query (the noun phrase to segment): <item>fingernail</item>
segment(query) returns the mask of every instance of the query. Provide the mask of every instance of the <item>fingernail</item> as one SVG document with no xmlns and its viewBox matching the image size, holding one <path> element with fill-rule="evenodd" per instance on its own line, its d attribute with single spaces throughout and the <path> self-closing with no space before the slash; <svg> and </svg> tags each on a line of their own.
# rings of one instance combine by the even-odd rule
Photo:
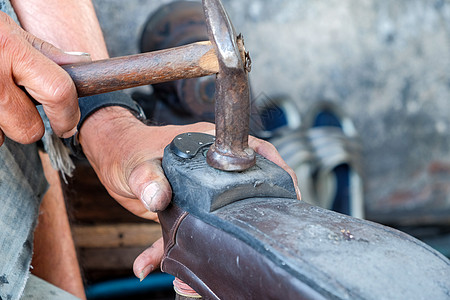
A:
<svg viewBox="0 0 450 300">
<path fill-rule="evenodd" d="M 145 188 L 142 193 L 141 199 L 148 210 L 152 211 L 156 211 L 156 198 L 160 191 L 160 187 L 158 183 L 154 182 L 152 182 L 146 187 Z"/>
<path fill-rule="evenodd" d="M 147 277 L 148 274 L 153 271 L 154 266 L 152 265 L 150 265 L 146 267 L 140 272 L 139 277 L 141 283 L 143 281 L 145 277 Z"/>
<path fill-rule="evenodd" d="M 74 127 L 74 128 L 69 131 L 66 132 L 62 134 L 62 138 L 68 138 L 76 134 L 77 130 L 77 126 Z"/>
<path fill-rule="evenodd" d="M 69 51 L 65 51 L 64 53 L 69 55 L 80 56 L 90 56 L 90 54 L 85 52 Z"/>
</svg>

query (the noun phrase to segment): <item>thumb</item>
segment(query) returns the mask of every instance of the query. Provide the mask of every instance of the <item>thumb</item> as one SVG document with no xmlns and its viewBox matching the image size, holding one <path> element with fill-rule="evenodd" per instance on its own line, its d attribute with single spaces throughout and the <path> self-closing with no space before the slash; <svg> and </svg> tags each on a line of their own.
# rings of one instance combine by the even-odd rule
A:
<svg viewBox="0 0 450 300">
<path fill-rule="evenodd" d="M 164 210 L 170 202 L 172 196 L 170 185 L 166 178 L 162 169 L 160 160 L 149 160 L 151 161 L 146 161 L 138 165 L 131 173 L 128 182 L 128 184 L 134 195 L 138 197 L 147 209 L 153 212 Z"/>
<path fill-rule="evenodd" d="M 25 31 L 21 31 L 23 36 L 32 46 L 54 62 L 59 65 L 71 64 L 87 62 L 91 62 L 91 57 L 89 53 L 81 52 L 67 52 L 60 49 L 49 43 L 44 41 Z"/>
</svg>

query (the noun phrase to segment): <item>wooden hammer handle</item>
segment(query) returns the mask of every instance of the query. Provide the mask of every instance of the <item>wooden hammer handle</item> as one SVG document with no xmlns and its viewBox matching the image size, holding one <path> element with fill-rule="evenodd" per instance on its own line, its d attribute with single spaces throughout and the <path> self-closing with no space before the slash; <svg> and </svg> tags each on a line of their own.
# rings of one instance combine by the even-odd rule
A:
<svg viewBox="0 0 450 300">
<path fill-rule="evenodd" d="M 74 81 L 79 97 L 94 95 L 138 86 L 158 83 L 188 78 L 200 77 L 217 73 L 219 69 L 217 57 L 213 45 L 208 41 L 189 44 L 174 48 L 140 54 L 96 61 L 62 66 L 67 71 Z"/>
</svg>

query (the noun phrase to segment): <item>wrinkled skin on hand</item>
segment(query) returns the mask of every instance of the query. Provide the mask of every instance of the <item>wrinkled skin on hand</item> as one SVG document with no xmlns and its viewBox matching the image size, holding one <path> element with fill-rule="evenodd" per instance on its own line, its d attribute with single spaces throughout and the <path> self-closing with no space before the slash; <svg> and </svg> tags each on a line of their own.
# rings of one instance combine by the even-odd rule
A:
<svg viewBox="0 0 450 300">
<path fill-rule="evenodd" d="M 71 55 L 39 39 L 23 30 L 5 13 L 0 12 L 0 139 L 0 146 L 4 142 L 5 135 L 14 141 L 25 144 L 31 143 L 40 139 L 44 132 L 44 126 L 34 104 L 21 87 L 25 89 L 29 95 L 42 105 L 49 119 L 55 133 L 62 137 L 68 137 L 74 134 L 80 115 L 76 90 L 70 76 L 58 65 L 90 61 L 89 55 Z"/>
<path fill-rule="evenodd" d="M 132 116 L 129 112 L 122 108 L 115 107 L 102 109 L 86 120 L 80 132 L 80 140 L 83 150 L 100 179 L 110 194 L 123 206 L 134 214 L 144 218 L 158 221 L 156 212 L 165 209 L 171 200 L 171 190 L 168 182 L 164 175 L 161 164 L 164 149 L 178 134 L 186 132 L 201 132 L 214 134 L 214 124 L 208 123 L 199 123 L 182 126 L 147 126 Z M 133 269 L 136 276 L 142 279 L 145 277 L 159 265 L 163 254 L 163 242 L 161 238 L 136 258 Z M 298 196 L 300 198 L 295 173 L 286 164 L 279 155 L 274 146 L 267 142 L 251 137 L 248 143 L 255 151 L 277 164 L 287 171 L 292 177 L 296 187 Z M 96 126 L 99 122 L 112 124 L 108 126 Z"/>
</svg>

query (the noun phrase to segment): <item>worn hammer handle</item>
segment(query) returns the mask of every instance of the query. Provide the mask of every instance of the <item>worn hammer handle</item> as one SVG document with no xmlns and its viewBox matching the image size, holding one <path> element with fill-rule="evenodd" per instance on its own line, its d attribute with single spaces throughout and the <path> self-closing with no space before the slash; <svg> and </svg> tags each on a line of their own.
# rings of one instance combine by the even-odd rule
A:
<svg viewBox="0 0 450 300">
<path fill-rule="evenodd" d="M 217 73 L 219 69 L 217 57 L 213 45 L 208 41 L 189 44 L 184 46 L 157 51 L 84 63 L 68 65 L 62 66 L 72 78 L 75 84 L 79 97 L 94 95 L 138 86 L 158 83 L 188 78 L 200 77 Z"/>
</svg>

